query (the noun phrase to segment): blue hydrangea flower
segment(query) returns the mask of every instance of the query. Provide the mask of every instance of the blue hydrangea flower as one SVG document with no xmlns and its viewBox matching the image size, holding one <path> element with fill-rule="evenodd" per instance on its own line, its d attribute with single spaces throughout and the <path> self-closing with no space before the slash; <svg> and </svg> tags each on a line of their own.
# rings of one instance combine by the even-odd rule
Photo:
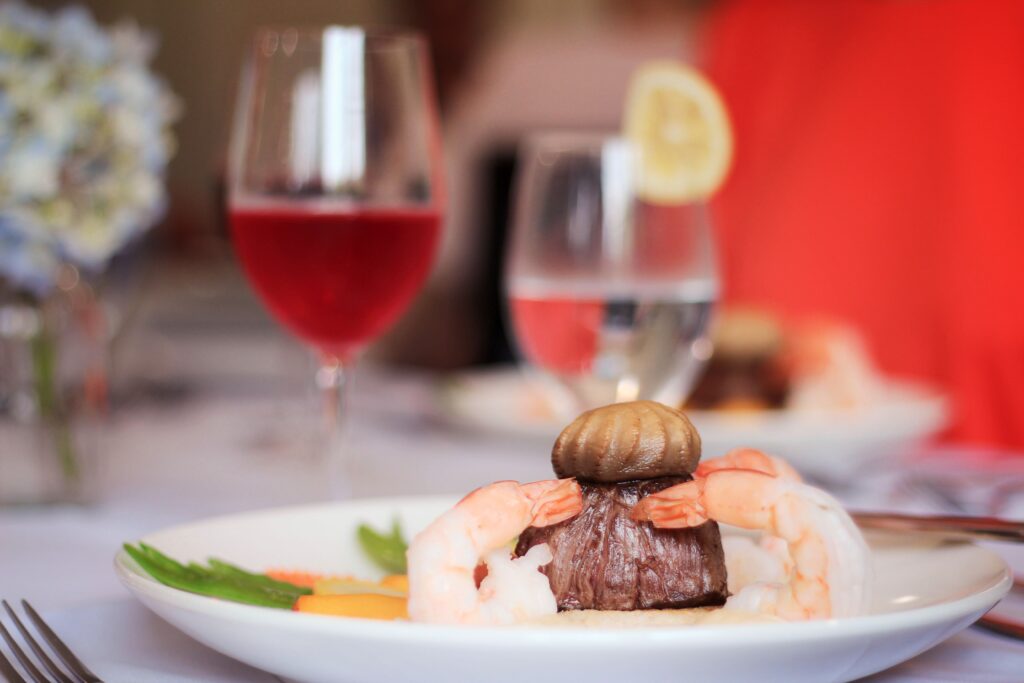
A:
<svg viewBox="0 0 1024 683">
<path fill-rule="evenodd" d="M 169 129 L 178 112 L 178 102 L 163 83 L 148 70 L 156 42 L 133 24 L 122 24 L 107 31 L 98 26 L 85 8 L 69 7 L 50 15 L 17 2 L 0 3 L 0 279 L 43 296 L 52 285 L 62 262 L 90 270 L 101 270 L 112 256 L 160 219 L 166 202 L 163 177 L 175 143 Z"/>
</svg>

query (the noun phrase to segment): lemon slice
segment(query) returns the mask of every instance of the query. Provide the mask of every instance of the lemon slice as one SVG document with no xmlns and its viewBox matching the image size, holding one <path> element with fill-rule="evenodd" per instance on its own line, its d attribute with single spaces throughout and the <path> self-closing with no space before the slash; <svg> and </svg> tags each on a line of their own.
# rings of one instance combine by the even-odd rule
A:
<svg viewBox="0 0 1024 683">
<path fill-rule="evenodd" d="M 625 136 L 636 147 L 639 158 L 637 189 L 641 198 L 652 203 L 671 204 L 703 199 L 714 193 L 722 183 L 731 163 L 733 144 L 731 129 L 723 101 L 713 86 L 696 70 L 672 61 L 654 61 L 641 66 L 632 77 L 627 98 L 625 117 Z"/>
</svg>

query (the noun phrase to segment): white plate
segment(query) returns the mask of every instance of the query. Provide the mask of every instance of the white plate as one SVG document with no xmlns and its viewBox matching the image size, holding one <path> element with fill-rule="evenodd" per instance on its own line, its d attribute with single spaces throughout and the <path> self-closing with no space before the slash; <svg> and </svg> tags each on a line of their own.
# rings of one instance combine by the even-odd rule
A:
<svg viewBox="0 0 1024 683">
<path fill-rule="evenodd" d="M 931 647 L 969 625 L 1005 595 L 1012 583 L 1008 568 L 998 555 L 973 545 L 928 545 L 893 537 L 873 545 L 876 578 L 870 615 L 856 618 L 802 623 L 623 629 L 441 627 L 421 624 L 327 617 L 242 605 L 194 595 L 157 584 L 122 552 L 114 562 L 120 579 L 144 604 L 179 629 L 212 648 L 251 665 L 297 681 L 315 683 L 403 681 L 434 681 L 563 683 L 567 680 L 618 681 L 789 681 L 849 681 L 892 666 Z M 396 515 L 409 532 L 415 532 L 454 502 L 451 498 L 415 497 L 367 500 L 253 513 L 201 522 L 156 533 L 142 539 L 181 560 L 202 560 L 212 555 L 255 569 L 282 567 L 371 576 L 377 574 L 355 546 L 354 527 L 364 521 L 384 526 Z"/>
<path fill-rule="evenodd" d="M 716 456 L 740 446 L 756 448 L 784 457 L 805 474 L 824 480 L 834 480 L 856 472 L 872 460 L 903 454 L 941 429 L 947 421 L 947 402 L 935 391 L 914 383 L 889 381 L 883 395 L 877 403 L 859 410 L 798 411 L 784 410 L 740 414 L 712 411 L 687 411 L 701 435 L 705 458 Z M 440 385 L 438 407 L 447 421 L 462 428 L 553 443 L 564 424 L 555 417 L 545 396 L 543 384 L 516 370 L 502 370 L 459 374 Z"/>
</svg>

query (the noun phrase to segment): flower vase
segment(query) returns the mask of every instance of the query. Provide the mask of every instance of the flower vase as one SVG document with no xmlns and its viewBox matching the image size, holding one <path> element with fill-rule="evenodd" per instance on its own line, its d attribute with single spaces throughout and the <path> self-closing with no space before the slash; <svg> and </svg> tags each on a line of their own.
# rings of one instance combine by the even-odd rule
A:
<svg viewBox="0 0 1024 683">
<path fill-rule="evenodd" d="M 57 287 L 44 298 L 0 293 L 0 505 L 87 503 L 94 499 L 99 481 L 99 439 L 107 411 L 108 338 L 103 309 L 92 290 L 72 267 L 61 274 Z"/>
</svg>

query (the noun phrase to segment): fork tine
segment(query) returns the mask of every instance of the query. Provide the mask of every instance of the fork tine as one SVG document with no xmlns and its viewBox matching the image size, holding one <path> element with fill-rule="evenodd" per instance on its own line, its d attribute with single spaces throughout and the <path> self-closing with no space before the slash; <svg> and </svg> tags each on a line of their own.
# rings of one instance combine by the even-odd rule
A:
<svg viewBox="0 0 1024 683">
<path fill-rule="evenodd" d="M 23 668 L 36 683 L 48 683 L 47 679 L 26 654 L 14 639 L 3 623 L 0 623 L 0 635 L 7 644 L 13 654 L 21 664 Z"/>
<path fill-rule="evenodd" d="M 25 679 L 21 676 L 2 652 L 0 652 L 0 674 L 10 683 L 26 683 Z"/>
<path fill-rule="evenodd" d="M 74 683 L 53 661 L 39 645 L 6 600 L 0 602 L 22 636 L 34 653 L 39 661 L 41 661 L 44 666 L 56 679 L 60 683 Z"/>
<path fill-rule="evenodd" d="M 23 599 L 21 605 L 37 630 L 43 637 L 61 660 L 71 671 L 85 683 L 105 683 L 89 670 L 71 651 L 27 601 Z"/>
</svg>

